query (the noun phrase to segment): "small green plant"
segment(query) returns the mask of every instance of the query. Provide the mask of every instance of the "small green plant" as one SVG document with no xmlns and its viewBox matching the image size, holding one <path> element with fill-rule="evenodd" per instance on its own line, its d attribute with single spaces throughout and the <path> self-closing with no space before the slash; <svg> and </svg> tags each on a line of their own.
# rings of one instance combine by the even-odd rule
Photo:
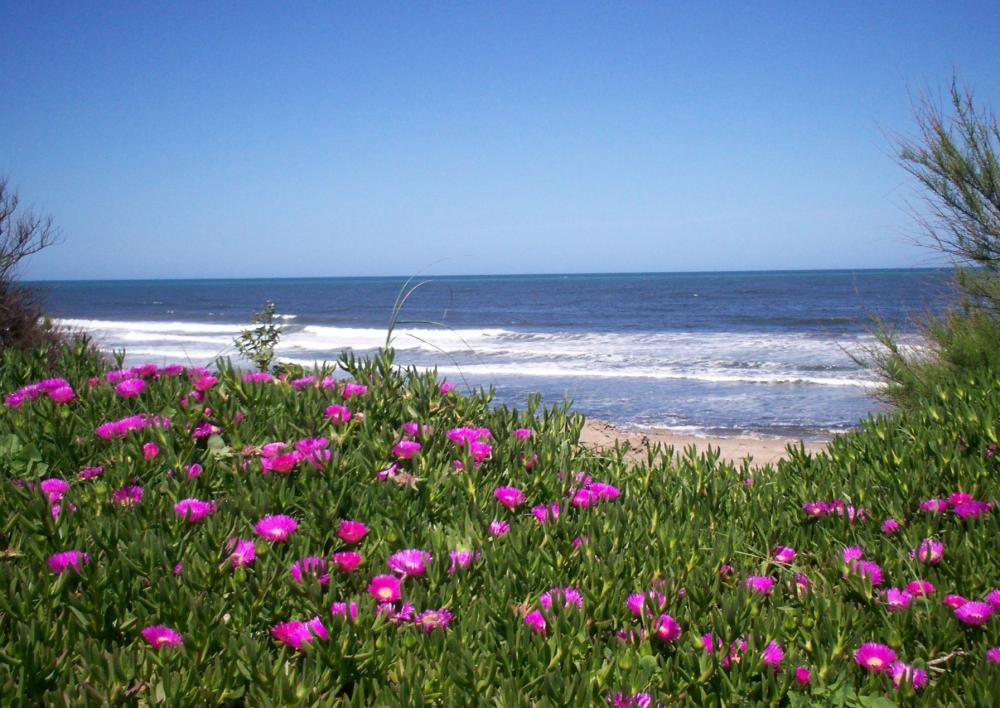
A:
<svg viewBox="0 0 1000 708">
<path fill-rule="evenodd" d="M 264 306 L 261 311 L 254 314 L 252 321 L 254 327 L 246 329 L 234 340 L 234 345 L 244 359 L 255 364 L 260 372 L 267 371 L 274 358 L 274 351 L 280 339 L 282 327 L 275 322 L 275 303 L 266 300 Z"/>
</svg>

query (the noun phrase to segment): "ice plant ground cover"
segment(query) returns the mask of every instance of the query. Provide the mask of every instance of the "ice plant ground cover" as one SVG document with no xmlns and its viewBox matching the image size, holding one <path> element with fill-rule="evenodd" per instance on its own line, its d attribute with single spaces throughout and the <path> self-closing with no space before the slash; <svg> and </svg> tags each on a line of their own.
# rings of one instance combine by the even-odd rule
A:
<svg viewBox="0 0 1000 708">
<path fill-rule="evenodd" d="M 673 460 L 651 451 L 647 464 L 627 463 L 623 450 L 597 455 L 575 444 L 583 419 L 564 408 L 490 409 L 488 391 L 461 395 L 429 374 L 394 369 L 391 352 L 292 379 L 244 376 L 222 362 L 212 371 L 149 367 L 110 373 L 81 351 L 6 355 L 0 379 L 6 399 L 0 421 L 0 702 L 227 704 L 446 704 L 557 705 L 690 703 L 991 704 L 1000 690 L 1000 522 L 997 445 L 1000 380 L 979 380 L 941 389 L 920 413 L 871 419 L 815 457 L 798 451 L 776 467 L 754 470 L 688 451 Z"/>
</svg>

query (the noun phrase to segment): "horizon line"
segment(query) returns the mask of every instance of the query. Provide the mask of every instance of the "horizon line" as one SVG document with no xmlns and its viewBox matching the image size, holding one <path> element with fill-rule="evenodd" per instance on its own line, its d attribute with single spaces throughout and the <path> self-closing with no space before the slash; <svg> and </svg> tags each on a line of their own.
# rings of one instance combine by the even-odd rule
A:
<svg viewBox="0 0 1000 708">
<path fill-rule="evenodd" d="M 185 282 L 235 281 L 317 280 L 425 279 L 429 278 L 460 279 L 500 277 L 509 278 L 523 277 L 538 278 L 566 276 L 637 276 L 660 275 L 774 274 L 783 273 L 841 273 L 887 271 L 935 271 L 952 270 L 955 266 L 943 265 L 939 266 L 829 268 L 796 268 L 729 270 L 635 271 L 608 272 L 592 271 L 524 273 L 428 274 L 411 274 L 300 276 L 253 276 L 249 277 L 229 276 L 185 277 L 83 278 L 46 278 L 19 281 L 24 285 L 54 283 L 142 282 L 180 281 Z"/>
</svg>

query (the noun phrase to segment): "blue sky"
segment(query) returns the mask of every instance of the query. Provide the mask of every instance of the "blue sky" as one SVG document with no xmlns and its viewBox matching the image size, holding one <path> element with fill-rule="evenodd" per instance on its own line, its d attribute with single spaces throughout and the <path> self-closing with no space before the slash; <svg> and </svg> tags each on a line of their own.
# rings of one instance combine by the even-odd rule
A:
<svg viewBox="0 0 1000 708">
<path fill-rule="evenodd" d="M 903 206 L 914 193 L 910 181 L 893 161 L 887 132 L 912 130 L 911 97 L 925 90 L 943 95 L 953 71 L 996 107 L 1000 13 L 991 2 L 821 3 L 27 3 L 2 0 L 0 32 L 0 168 L 26 201 L 55 218 L 64 242 L 35 257 L 22 272 L 27 278 L 236 277 L 628 271 L 655 271 L 918 266 L 935 264 L 933 255 L 910 244 L 913 225 Z"/>
</svg>

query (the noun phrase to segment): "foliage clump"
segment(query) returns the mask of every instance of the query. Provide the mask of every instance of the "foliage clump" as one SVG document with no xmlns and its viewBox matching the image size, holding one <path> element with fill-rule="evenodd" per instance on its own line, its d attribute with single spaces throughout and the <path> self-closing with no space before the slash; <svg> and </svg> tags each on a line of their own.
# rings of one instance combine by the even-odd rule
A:
<svg viewBox="0 0 1000 708">
<path fill-rule="evenodd" d="M 268 370 L 274 358 L 276 348 L 280 340 L 282 329 L 275 316 L 276 306 L 272 301 L 266 301 L 261 311 L 255 313 L 252 318 L 252 325 L 257 325 L 243 330 L 239 336 L 234 339 L 234 345 L 242 357 L 257 366 L 259 371 L 264 372 Z"/>
</svg>

